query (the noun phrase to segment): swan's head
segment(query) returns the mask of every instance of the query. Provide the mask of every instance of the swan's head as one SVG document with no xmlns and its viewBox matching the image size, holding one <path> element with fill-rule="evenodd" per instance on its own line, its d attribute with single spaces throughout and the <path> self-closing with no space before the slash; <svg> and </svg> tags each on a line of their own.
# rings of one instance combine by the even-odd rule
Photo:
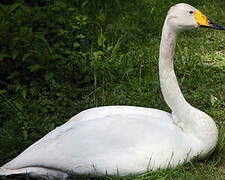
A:
<svg viewBox="0 0 225 180">
<path fill-rule="evenodd" d="M 225 30 L 222 26 L 217 25 L 209 21 L 208 18 L 197 9 L 188 4 L 184 3 L 180 3 L 171 7 L 169 11 L 168 12 L 167 19 L 167 23 L 171 26 L 176 30 L 181 31 L 195 28 L 199 27 L 203 27 L 216 29 L 221 30 Z"/>
</svg>

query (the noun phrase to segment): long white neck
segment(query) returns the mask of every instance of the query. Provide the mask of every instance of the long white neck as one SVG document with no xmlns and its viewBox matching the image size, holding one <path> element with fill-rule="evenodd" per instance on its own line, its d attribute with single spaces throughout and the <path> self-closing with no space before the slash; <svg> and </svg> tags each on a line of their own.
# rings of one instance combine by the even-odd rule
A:
<svg viewBox="0 0 225 180">
<path fill-rule="evenodd" d="M 172 111 L 174 116 L 173 117 L 173 122 L 183 130 L 187 134 L 192 135 L 200 140 L 202 145 L 201 152 L 203 156 L 211 152 L 214 148 L 217 142 L 218 135 L 218 131 L 215 123 L 212 118 L 205 113 L 195 108 L 188 103 L 185 99 L 179 87 L 174 70 L 173 65 L 173 60 L 175 49 L 176 42 L 176 38 L 178 34 L 170 25 L 167 18 L 164 24 L 162 34 L 160 47 L 159 64 L 159 71 L 161 90 L 165 101 Z"/>
<path fill-rule="evenodd" d="M 179 87 L 174 70 L 173 65 L 173 59 L 175 50 L 176 42 L 176 38 L 178 33 L 170 27 L 167 20 L 166 20 L 164 24 L 162 34 L 160 47 L 159 66 L 159 72 L 161 89 L 164 99 L 167 104 L 176 115 L 178 116 L 186 112 L 190 107 L 190 106 L 186 101 Z"/>
</svg>

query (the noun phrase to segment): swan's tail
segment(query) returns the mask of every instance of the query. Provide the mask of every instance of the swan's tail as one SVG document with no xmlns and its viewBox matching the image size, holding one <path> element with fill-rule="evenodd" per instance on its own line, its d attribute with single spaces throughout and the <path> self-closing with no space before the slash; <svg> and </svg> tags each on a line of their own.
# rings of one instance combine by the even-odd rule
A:
<svg viewBox="0 0 225 180">
<path fill-rule="evenodd" d="M 13 170 L 2 167 L 0 167 L 0 176 L 7 176 L 11 175 L 24 174 L 27 172 L 23 170 L 25 169 L 23 169 Z"/>
<path fill-rule="evenodd" d="M 57 170 L 50 169 L 42 167 L 29 167 L 17 169 L 10 169 L 6 168 L 3 166 L 4 167 L 0 167 L 0 177 L 3 176 L 20 175 L 35 177 L 41 177 L 45 179 L 53 179 L 57 178 L 62 179 L 66 179 L 68 176 L 68 174 L 64 172 Z"/>
</svg>

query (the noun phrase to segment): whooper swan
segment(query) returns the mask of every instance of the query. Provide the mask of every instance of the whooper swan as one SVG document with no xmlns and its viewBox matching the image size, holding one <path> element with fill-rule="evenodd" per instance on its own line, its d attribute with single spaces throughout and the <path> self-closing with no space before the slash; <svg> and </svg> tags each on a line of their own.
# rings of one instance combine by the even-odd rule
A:
<svg viewBox="0 0 225 180">
<path fill-rule="evenodd" d="M 112 175 L 119 173 L 119 175 L 125 175 L 142 173 L 148 170 L 154 170 L 160 168 L 174 167 L 195 157 L 202 158 L 210 154 L 214 149 L 217 143 L 218 131 L 213 119 L 203 112 L 193 107 L 185 100 L 179 87 L 173 67 L 173 59 L 177 34 L 182 31 L 199 27 L 204 27 L 225 30 L 223 27 L 212 23 L 197 9 L 187 4 L 181 3 L 170 8 L 167 15 L 163 28 L 160 47 L 159 64 L 159 70 L 161 89 L 164 98 L 167 104 L 172 110 L 172 114 L 160 110 L 148 108 L 127 106 L 113 106 L 93 108 L 84 111 L 71 118 L 68 122 L 55 129 L 29 147 L 17 157 L 0 168 L 0 175 L 26 174 L 34 177 L 57 178 L 65 179 L 71 173 L 76 173 L 98 175 L 103 175 L 106 173 Z"/>
</svg>

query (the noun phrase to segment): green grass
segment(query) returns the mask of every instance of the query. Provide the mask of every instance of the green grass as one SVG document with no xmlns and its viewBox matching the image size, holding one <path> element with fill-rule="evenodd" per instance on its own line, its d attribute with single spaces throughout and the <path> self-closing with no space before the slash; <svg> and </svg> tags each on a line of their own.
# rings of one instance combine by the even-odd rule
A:
<svg viewBox="0 0 225 180">
<path fill-rule="evenodd" d="M 32 137 L 28 137 L 29 141 L 25 141 L 21 139 L 16 139 L 16 128 L 6 120 L 1 122 L 3 126 L 0 130 L 1 145 L 6 145 L 0 148 L 0 162 L 3 164 L 17 155 L 26 147 L 45 134 L 49 129 L 53 129 L 55 126 L 64 122 L 71 116 L 82 110 L 96 106 L 115 105 L 131 105 L 155 108 L 170 111 L 164 101 L 160 91 L 158 72 L 158 53 L 162 24 L 169 6 L 179 1 L 176 0 L 168 2 L 163 0 L 154 1 L 148 0 L 144 0 L 139 3 L 128 3 L 121 7 L 123 12 L 119 11 L 117 15 L 110 15 L 115 18 L 106 25 L 108 29 L 113 29 L 104 35 L 110 39 L 101 50 L 105 54 L 101 55 L 95 49 L 95 59 L 91 62 L 96 70 L 92 75 L 96 78 L 93 84 L 82 92 L 79 99 L 66 110 L 67 113 L 63 119 L 50 123 L 54 124 L 42 131 L 36 127 L 31 131 L 36 135 Z M 106 177 L 96 178 L 85 176 L 80 176 L 76 179 L 104 179 L 109 180 L 113 179 L 126 180 L 130 179 L 143 180 L 151 179 L 168 180 L 180 179 L 195 180 L 221 180 L 225 179 L 225 31 L 216 31 L 208 29 L 198 29 L 192 31 L 183 33 L 179 36 L 177 44 L 175 63 L 175 68 L 179 84 L 185 97 L 190 104 L 208 114 L 215 120 L 219 130 L 219 138 L 218 145 L 214 153 L 204 160 L 191 162 L 173 169 L 161 170 L 153 172 L 148 172 L 142 175 L 127 177 Z M 225 9 L 225 2 L 222 0 L 202 0 L 201 2 L 191 1 L 185 1 L 193 5 L 217 23 L 225 26 L 225 17 L 224 13 Z M 47 110 L 46 114 L 40 113 L 34 115 L 43 117 L 42 124 L 51 116 Z M 42 118 L 37 118 L 37 125 Z M 56 114 L 55 119 L 62 117 Z M 67 107 L 62 104 L 62 109 Z M 3 178 L 8 180 L 13 178 Z"/>
</svg>

